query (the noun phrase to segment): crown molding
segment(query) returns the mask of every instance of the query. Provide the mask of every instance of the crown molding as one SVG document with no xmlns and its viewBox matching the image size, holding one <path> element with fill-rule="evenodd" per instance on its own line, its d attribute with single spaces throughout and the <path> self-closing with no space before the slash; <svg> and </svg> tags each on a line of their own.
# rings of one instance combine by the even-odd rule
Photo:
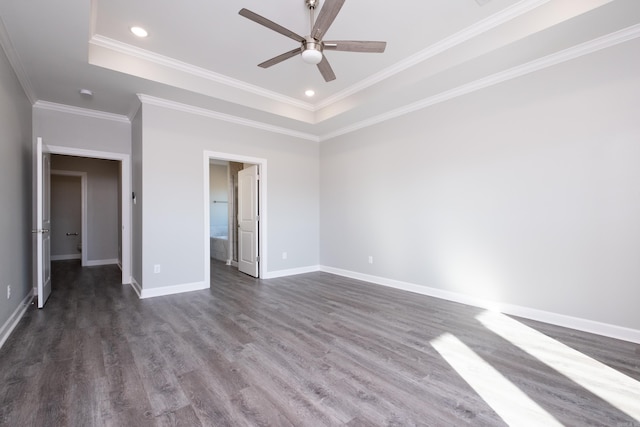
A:
<svg viewBox="0 0 640 427">
<path fill-rule="evenodd" d="M 319 137 L 315 135 L 297 131 L 282 127 L 267 124 L 262 122 L 246 119 L 240 117 L 222 113 L 207 109 L 164 99 L 143 94 L 136 94 L 143 104 L 153 105 L 210 118 L 249 127 L 290 136 L 315 142 L 319 142 Z"/>
<path fill-rule="evenodd" d="M 129 112 L 127 115 L 129 121 L 133 122 L 133 120 L 136 115 L 140 109 L 141 107 L 141 103 L 137 102 L 132 104 Z"/>
<path fill-rule="evenodd" d="M 112 50 L 125 55 L 131 56 L 195 76 L 257 95 L 298 108 L 309 111 L 316 111 L 312 104 L 265 89 L 261 87 L 244 82 L 203 68 L 140 48 L 106 37 L 96 34 L 90 40 L 90 44 Z"/>
<path fill-rule="evenodd" d="M 319 141 L 324 141 L 408 114 L 445 101 L 464 95 L 531 73 L 610 47 L 640 37 L 640 23 L 621 30 L 546 56 L 474 81 L 407 105 L 353 124 L 321 136 Z"/>
<path fill-rule="evenodd" d="M 130 120 L 127 116 L 88 109 L 67 105 L 38 100 L 32 106 L 36 108 L 72 114 L 99 119 L 115 121 L 129 124 Z"/>
<path fill-rule="evenodd" d="M 551 0 L 523 0 L 484 19 L 458 32 L 435 43 L 423 50 L 335 94 L 316 104 L 315 110 L 319 110 L 329 106 L 397 74 L 422 62 L 499 26 L 549 2 Z"/>
<path fill-rule="evenodd" d="M 4 51 L 10 64 L 13 69 L 24 92 L 32 105 L 37 101 L 30 81 L 17 52 L 13 46 L 11 40 L 1 16 L 0 17 L 0 46 Z"/>
</svg>

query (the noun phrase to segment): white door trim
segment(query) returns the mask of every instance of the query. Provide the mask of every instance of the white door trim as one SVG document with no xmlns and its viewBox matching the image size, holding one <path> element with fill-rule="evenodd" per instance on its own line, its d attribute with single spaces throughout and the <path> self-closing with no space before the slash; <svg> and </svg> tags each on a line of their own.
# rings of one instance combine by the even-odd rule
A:
<svg viewBox="0 0 640 427">
<path fill-rule="evenodd" d="M 216 159 L 241 163 L 248 163 L 258 165 L 258 170 L 260 179 L 259 192 L 259 207 L 258 212 L 260 220 L 258 225 L 259 251 L 260 260 L 259 267 L 259 278 L 265 277 L 267 270 L 267 259 L 268 261 L 267 251 L 267 160 L 263 158 L 253 157 L 221 152 L 217 152 L 205 150 L 203 157 L 203 172 L 204 192 L 203 196 L 204 214 L 204 224 L 203 228 L 204 244 L 204 280 L 208 287 L 211 287 L 210 272 L 210 243 L 209 236 L 210 232 L 209 223 L 210 214 L 209 197 L 209 163 L 211 159 Z"/>
<path fill-rule="evenodd" d="M 84 172 L 61 170 L 51 170 L 51 175 L 80 177 L 81 183 L 81 248 L 82 246 L 81 255 L 81 266 L 87 266 L 87 250 L 88 246 L 87 237 L 87 231 L 88 227 L 87 222 L 87 173 Z"/>
<path fill-rule="evenodd" d="M 48 153 L 55 154 L 68 155 L 82 157 L 120 161 L 122 163 L 121 174 L 121 208 L 122 228 L 121 232 L 122 252 L 122 284 L 132 284 L 131 269 L 131 250 L 132 246 L 131 225 L 131 163 L 129 154 L 117 153 L 58 146 L 47 145 Z"/>
</svg>

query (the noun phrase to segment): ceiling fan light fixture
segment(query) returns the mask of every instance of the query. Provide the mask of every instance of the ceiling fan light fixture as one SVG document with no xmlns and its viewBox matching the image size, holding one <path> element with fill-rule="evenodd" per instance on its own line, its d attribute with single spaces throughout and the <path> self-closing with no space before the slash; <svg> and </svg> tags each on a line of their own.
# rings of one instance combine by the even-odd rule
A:
<svg viewBox="0 0 640 427">
<path fill-rule="evenodd" d="M 321 51 L 313 49 L 307 49 L 302 52 L 302 57 L 303 61 L 309 64 L 317 65 L 318 64 L 322 61 L 323 56 Z"/>
</svg>

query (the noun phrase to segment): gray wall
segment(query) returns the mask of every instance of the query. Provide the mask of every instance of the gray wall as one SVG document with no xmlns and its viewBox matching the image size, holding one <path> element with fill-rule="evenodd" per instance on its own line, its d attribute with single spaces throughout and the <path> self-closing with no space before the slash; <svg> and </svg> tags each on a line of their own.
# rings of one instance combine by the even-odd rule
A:
<svg viewBox="0 0 640 427">
<path fill-rule="evenodd" d="M 135 199 L 132 204 L 131 232 L 132 246 L 131 254 L 132 260 L 132 278 L 139 284 L 143 284 L 142 257 L 142 203 L 143 199 L 142 182 L 142 106 L 133 118 L 131 124 L 132 135 L 131 160 L 132 174 L 131 181 L 132 191 L 135 195 Z"/>
<path fill-rule="evenodd" d="M 144 195 L 144 209 L 142 213 L 142 232 L 144 289 L 203 281 L 204 261 L 204 182 L 204 151 L 208 150 L 267 159 L 268 165 L 268 271 L 273 271 L 319 265 L 319 205 L 318 144 L 288 136 L 258 130 L 144 103 L 142 126 L 142 188 Z M 162 264 L 162 274 L 153 274 L 153 264 Z M 281 260 L 282 251 L 288 251 L 288 260 Z"/>
<path fill-rule="evenodd" d="M 640 41 L 632 41 L 386 122 L 321 143 L 321 263 L 326 266 L 461 293 L 471 297 L 517 305 L 636 329 L 640 328 L 640 92 Z M 367 263 L 371 254 L 375 263 Z"/>
<path fill-rule="evenodd" d="M 31 184 L 32 135 L 31 130 L 31 104 L 22 89 L 5 55 L 4 50 L 0 47 L 0 329 L 4 325 L 33 287 L 31 275 Z M 7 299 L 7 285 L 12 287 L 11 299 Z"/>
<path fill-rule="evenodd" d="M 40 108 L 36 105 L 33 109 L 33 129 L 34 135 L 43 137 L 43 141 L 46 145 L 67 147 L 126 154 L 131 153 L 131 126 L 129 122 L 97 118 L 70 113 Z"/>
<path fill-rule="evenodd" d="M 87 172 L 87 261 L 118 260 L 118 240 L 119 230 L 118 225 L 120 214 L 118 201 L 119 195 L 119 162 L 110 160 L 94 159 L 60 155 L 51 155 L 51 168 L 57 170 L 83 172 Z"/>
</svg>

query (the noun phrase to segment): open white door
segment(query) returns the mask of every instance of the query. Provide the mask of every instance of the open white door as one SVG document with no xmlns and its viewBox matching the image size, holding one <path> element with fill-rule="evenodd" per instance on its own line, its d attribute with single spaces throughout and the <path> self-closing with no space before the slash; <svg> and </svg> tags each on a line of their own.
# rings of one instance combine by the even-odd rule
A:
<svg viewBox="0 0 640 427">
<path fill-rule="evenodd" d="M 258 228 L 258 166 L 255 165 L 239 171 L 238 176 L 238 270 L 254 277 L 259 277 Z"/>
<path fill-rule="evenodd" d="M 36 162 L 36 230 L 33 231 L 37 234 L 36 241 L 37 284 L 38 300 L 38 308 L 43 308 L 51 292 L 51 271 L 50 248 L 50 155 L 43 152 L 42 137 L 37 137 Z"/>
</svg>

